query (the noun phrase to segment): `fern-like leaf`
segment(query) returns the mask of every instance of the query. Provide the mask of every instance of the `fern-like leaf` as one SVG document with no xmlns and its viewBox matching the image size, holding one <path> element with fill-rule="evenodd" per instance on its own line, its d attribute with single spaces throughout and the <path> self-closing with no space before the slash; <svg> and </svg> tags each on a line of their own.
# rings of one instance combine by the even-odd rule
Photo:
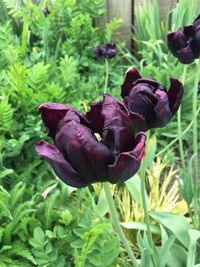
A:
<svg viewBox="0 0 200 267">
<path fill-rule="evenodd" d="M 8 131 L 12 129 L 13 119 L 13 114 L 14 110 L 9 102 L 9 100 L 8 96 L 2 96 L 0 100 L 0 130 L 4 131 Z"/>
<path fill-rule="evenodd" d="M 65 87 L 69 87 L 69 86 L 74 84 L 75 82 L 79 77 L 77 69 L 78 65 L 77 61 L 72 57 L 68 57 L 67 55 L 62 59 L 61 60 L 60 65 L 60 69 L 62 74 L 62 78 L 64 82 Z"/>
<path fill-rule="evenodd" d="M 12 245 L 12 249 L 9 252 L 10 255 L 13 256 L 15 255 L 15 257 L 18 256 L 20 256 L 31 262 L 32 264 L 36 265 L 36 263 L 33 256 L 31 252 L 27 247 L 26 245 L 25 245 L 21 242 L 16 242 Z"/>
<path fill-rule="evenodd" d="M 15 0 L 3 0 L 3 2 L 8 10 L 9 12 L 8 11 L 9 15 L 11 15 L 13 17 L 19 17 L 21 14 L 20 9 L 19 2 Z"/>
<path fill-rule="evenodd" d="M 18 93 L 23 93 L 25 91 L 27 78 L 27 70 L 25 66 L 18 63 L 15 64 L 10 66 L 7 75 L 7 79 L 9 83 L 15 91 L 20 92 Z"/>
<path fill-rule="evenodd" d="M 48 70 L 50 66 L 51 65 L 44 65 L 44 63 L 42 62 L 34 65 L 28 72 L 28 84 L 32 89 L 36 91 L 39 90 L 43 89 L 45 87 L 48 80 L 49 79 Z"/>
</svg>

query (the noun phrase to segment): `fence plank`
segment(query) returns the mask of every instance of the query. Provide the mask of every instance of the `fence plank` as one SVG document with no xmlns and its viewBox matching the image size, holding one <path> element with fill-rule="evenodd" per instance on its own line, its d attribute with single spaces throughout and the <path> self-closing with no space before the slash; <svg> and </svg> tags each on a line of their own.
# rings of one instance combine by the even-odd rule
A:
<svg viewBox="0 0 200 267">
<path fill-rule="evenodd" d="M 151 0 L 106 0 L 105 6 L 106 10 L 106 13 L 104 19 L 103 24 L 110 20 L 114 18 L 119 18 L 123 20 L 122 25 L 120 29 L 119 30 L 120 34 L 119 39 L 126 42 L 127 48 L 131 49 L 132 42 L 131 40 L 132 30 L 132 26 L 134 19 L 138 17 L 137 16 L 136 12 L 138 5 L 142 5 L 146 2 L 153 1 Z M 175 7 L 177 1 L 175 0 L 158 0 L 159 10 L 160 19 L 163 19 L 166 14 L 167 14 L 169 10 Z"/>
<path fill-rule="evenodd" d="M 123 20 L 122 25 L 119 31 L 120 33 L 119 39 L 126 42 L 127 47 L 130 48 L 131 48 L 131 43 L 132 23 L 132 16 L 133 12 L 132 5 L 132 0 L 107 0 L 106 5 L 107 12 L 106 13 L 106 20 L 108 21 L 113 18 L 119 18 Z"/>
<path fill-rule="evenodd" d="M 119 30 L 120 34 L 119 39 L 126 42 L 126 46 L 130 49 L 132 44 L 131 38 L 132 32 L 132 26 L 133 20 L 137 6 L 141 4 L 144 4 L 146 0 L 107 0 L 105 5 L 106 11 L 107 9 L 105 16 L 105 22 L 111 20 L 109 19 L 117 18 L 121 18 L 123 22 L 121 27 Z M 170 9 L 174 6 L 175 6 L 176 0 L 158 0 L 160 17 L 162 19 Z"/>
</svg>

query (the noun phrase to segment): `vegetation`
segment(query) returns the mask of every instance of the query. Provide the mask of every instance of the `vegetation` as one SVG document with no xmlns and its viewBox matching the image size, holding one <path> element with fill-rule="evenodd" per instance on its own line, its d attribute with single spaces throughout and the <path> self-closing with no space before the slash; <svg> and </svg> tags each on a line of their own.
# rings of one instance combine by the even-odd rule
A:
<svg viewBox="0 0 200 267">
<path fill-rule="evenodd" d="M 124 43 L 117 42 L 118 55 L 106 62 L 102 59 L 96 59 L 92 49 L 96 45 L 112 42 L 121 21 L 116 19 L 110 21 L 103 27 L 94 26 L 94 20 L 98 24 L 105 12 L 103 0 L 57 0 L 47 5 L 46 1 L 30 1 L 0 0 L 0 132 L 0 267 L 29 267 L 33 266 L 46 267 L 95 267 L 127 267 L 131 266 L 127 253 L 122 246 L 112 226 L 105 194 L 101 184 L 95 184 L 87 188 L 77 190 L 62 183 L 48 166 L 34 152 L 34 143 L 38 140 L 47 138 L 37 111 L 38 106 L 45 102 L 56 102 L 68 104 L 85 112 L 91 102 L 101 98 L 104 89 L 107 64 L 109 64 L 108 83 L 108 91 L 120 99 L 121 85 L 125 71 L 131 65 L 139 69 L 140 73 L 145 76 L 151 76 L 164 84 L 169 84 L 169 77 L 183 78 L 183 67 L 168 51 L 166 43 L 167 33 L 193 21 L 197 9 L 198 1 L 181 0 L 173 10 L 160 23 L 156 1 L 139 9 L 134 38 L 138 51 L 133 55 L 125 49 Z M 195 76 L 195 63 L 188 66 L 185 82 L 185 93 L 181 109 L 182 125 L 182 137 L 184 145 L 184 155 L 188 162 L 187 172 L 183 172 L 179 150 L 176 116 L 166 128 L 152 130 L 146 154 L 146 196 L 149 206 L 151 229 L 153 237 L 154 261 L 158 267 L 185 267 L 200 266 L 199 243 L 200 233 L 192 221 L 194 209 L 192 204 L 194 192 L 192 177 L 193 161 L 194 157 L 191 144 L 192 124 L 192 92 Z M 112 187 L 121 224 L 141 267 L 154 266 L 149 259 L 152 252 L 148 240 L 141 199 L 140 185 L 143 172 L 142 167 L 140 172 L 124 184 Z"/>
</svg>

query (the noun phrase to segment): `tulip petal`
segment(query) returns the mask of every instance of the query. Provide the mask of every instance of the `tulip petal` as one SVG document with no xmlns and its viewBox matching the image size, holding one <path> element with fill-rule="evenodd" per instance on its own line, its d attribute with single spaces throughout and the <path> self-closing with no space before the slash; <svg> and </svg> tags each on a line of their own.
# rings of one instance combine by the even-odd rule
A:
<svg viewBox="0 0 200 267">
<path fill-rule="evenodd" d="M 118 155 L 120 153 L 124 151 L 130 150 L 133 145 L 135 140 L 133 127 L 132 126 L 132 122 L 130 118 L 130 114 L 127 108 L 124 103 L 117 100 L 113 97 L 108 94 L 105 94 L 104 97 L 102 109 L 102 115 L 104 119 L 104 126 L 102 136 L 102 141 L 111 151 L 114 155 Z"/>
<path fill-rule="evenodd" d="M 133 126 L 134 131 L 137 133 L 143 131 L 141 132 L 145 132 L 151 128 L 148 126 L 146 121 L 145 118 L 137 113 L 135 113 L 130 110 L 131 114 L 131 118 Z"/>
<path fill-rule="evenodd" d="M 152 92 L 153 92 L 159 88 L 157 87 L 163 87 L 164 90 L 164 86 L 160 85 L 159 82 L 149 77 L 142 77 L 142 78 L 137 80 L 137 81 L 134 82 L 134 86 L 138 84 L 143 84 L 151 88 Z"/>
<path fill-rule="evenodd" d="M 194 34 L 194 30 L 193 25 L 188 25 L 189 26 L 185 26 L 183 29 L 183 34 L 188 38 L 193 37 Z"/>
<path fill-rule="evenodd" d="M 178 80 L 174 78 L 171 78 L 170 80 L 171 84 L 170 88 L 168 92 L 168 96 L 170 109 L 173 115 L 176 113 L 181 103 L 183 97 L 184 89 L 182 83 Z"/>
<path fill-rule="evenodd" d="M 141 78 L 141 76 L 137 70 L 136 68 L 132 68 L 128 70 L 125 75 L 124 81 L 122 85 L 122 89 L 121 94 L 122 98 L 123 98 L 128 95 L 129 95 L 131 88 L 132 90 L 133 84 L 136 80 Z"/>
<path fill-rule="evenodd" d="M 41 105 L 40 104 L 39 111 L 41 114 L 41 116 L 50 137 L 54 138 L 56 133 L 57 127 L 60 121 L 65 115 L 67 112 L 68 111 L 72 109 L 71 107 L 63 104 L 51 103 L 45 103 Z"/>
<path fill-rule="evenodd" d="M 100 102 L 93 103 L 91 106 L 91 110 L 88 112 L 86 114 L 87 119 L 89 120 L 91 124 L 94 129 L 94 131 L 100 134 L 102 133 L 104 123 L 104 119 L 101 113 L 103 102 L 104 101 L 98 101 Z"/>
<path fill-rule="evenodd" d="M 185 64 L 189 64 L 193 62 L 195 58 L 194 52 L 191 47 L 187 47 L 183 48 L 181 50 L 177 51 L 177 57 L 181 63 Z"/>
<path fill-rule="evenodd" d="M 198 46 L 200 46 L 200 26 L 197 32 L 196 30 L 195 37 L 195 39 Z M 200 47 L 199 50 L 200 52 Z"/>
<path fill-rule="evenodd" d="M 196 42 L 199 49 L 198 49 L 200 53 L 200 14 L 195 20 L 193 24 L 194 33 L 194 37 Z"/>
<path fill-rule="evenodd" d="M 141 160 L 143 158 L 144 154 L 146 135 L 143 133 L 141 133 L 137 135 L 136 140 L 136 145 L 132 151 L 126 152 L 119 154 L 115 161 L 113 165 L 109 165 L 108 168 L 108 178 L 109 182 L 114 183 L 118 183 L 123 182 L 128 179 L 132 177 L 138 170 L 140 166 Z"/>
<path fill-rule="evenodd" d="M 132 110 L 132 106 L 134 106 L 134 100 L 133 100 L 129 97 L 125 97 L 124 99 L 124 103 L 126 104 L 129 109 L 130 113 L 130 117 L 132 121 L 132 125 L 135 132 L 137 133 L 141 131 L 145 131 L 144 132 L 148 130 L 149 128 L 148 124 L 147 126 L 147 122 L 146 120 L 142 115 L 137 113 L 136 111 L 135 113 L 133 108 Z"/>
<path fill-rule="evenodd" d="M 65 124 L 59 131 L 56 135 L 56 145 L 69 161 L 82 178 L 89 183 L 106 180 L 107 174 L 107 166 L 114 161 L 114 157 L 110 151 L 105 145 L 98 141 L 92 131 L 87 127 L 81 124 L 77 120 L 72 120 Z"/>
<path fill-rule="evenodd" d="M 168 34 L 167 37 L 168 46 L 170 50 L 173 55 L 173 56 L 177 57 L 177 49 L 174 44 L 174 40 L 175 32 L 172 32 Z"/>
<path fill-rule="evenodd" d="M 46 128 L 47 128 L 48 134 L 50 136 L 54 139 L 57 131 L 57 127 L 61 119 L 65 116 L 68 111 L 72 110 L 76 112 L 80 118 L 83 124 L 89 125 L 88 124 L 90 123 L 86 120 L 88 119 L 80 112 L 75 110 L 71 107 L 67 105 L 56 103 L 45 103 L 41 105 L 40 104 L 39 111 L 41 114 L 41 116 Z"/>
<path fill-rule="evenodd" d="M 55 172 L 62 181 L 70 186 L 78 188 L 87 186 L 88 184 L 87 182 L 82 179 L 81 179 L 80 175 L 76 172 L 70 163 L 66 160 L 61 152 L 54 146 L 45 141 L 41 141 L 35 144 L 35 146 L 36 152 L 45 160 L 49 163 Z"/>
<path fill-rule="evenodd" d="M 134 133 L 130 116 L 129 110 L 123 102 L 117 100 L 113 97 L 105 93 L 103 101 L 96 103 L 91 106 L 91 111 L 87 112 L 87 117 L 91 122 L 96 131 L 101 135 L 102 141 L 112 152 L 115 155 L 128 150 L 132 147 L 134 140 Z"/>
<path fill-rule="evenodd" d="M 132 89 L 130 93 L 130 96 L 126 96 L 124 99 L 124 103 L 128 106 L 132 118 L 135 118 L 134 114 L 137 114 L 145 120 L 141 120 L 138 116 L 138 118 L 140 122 L 138 125 L 134 122 L 133 121 L 134 125 L 138 128 L 134 128 L 137 132 L 140 131 L 146 131 L 146 130 L 154 127 L 156 115 L 154 110 L 155 106 L 157 103 L 157 99 L 156 94 L 152 92 L 155 91 L 151 88 L 152 86 L 145 83 L 144 84 L 140 83 L 142 84 L 136 84 Z"/>
<path fill-rule="evenodd" d="M 164 127 L 170 120 L 172 116 L 172 114 L 169 105 L 168 97 L 167 92 L 166 92 L 162 90 L 157 90 L 155 94 L 157 96 L 157 100 L 158 100 L 157 104 L 155 107 L 156 118 L 155 122 L 154 127 Z"/>
</svg>

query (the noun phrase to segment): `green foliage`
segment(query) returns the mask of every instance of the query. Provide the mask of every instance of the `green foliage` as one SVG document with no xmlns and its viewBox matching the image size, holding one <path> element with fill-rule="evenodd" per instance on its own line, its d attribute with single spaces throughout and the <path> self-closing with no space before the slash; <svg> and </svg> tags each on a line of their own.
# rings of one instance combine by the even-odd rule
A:
<svg viewBox="0 0 200 267">
<path fill-rule="evenodd" d="M 13 116 L 14 110 L 9 102 L 9 100 L 8 96 L 2 96 L 0 103 L 0 127 L 1 131 L 6 131 L 10 129 L 12 129 L 13 120 Z"/>
<path fill-rule="evenodd" d="M 22 1 L 0 0 L 0 54 L 0 128 L 1 132 L 0 141 L 0 241 L 0 267 L 31 267 L 35 266 L 44 267 L 74 267 L 74 260 L 75 246 L 79 257 L 91 266 L 112 266 L 116 264 L 119 253 L 119 242 L 113 233 L 109 222 L 102 223 L 97 220 L 93 223 L 94 213 L 88 207 L 90 203 L 84 192 L 75 190 L 60 183 L 52 183 L 55 176 L 51 169 L 39 159 L 34 150 L 34 144 L 37 140 L 47 138 L 37 111 L 39 105 L 45 102 L 58 102 L 68 104 L 85 111 L 89 103 L 101 95 L 104 84 L 104 61 L 96 60 L 93 51 L 93 46 L 105 42 L 110 42 L 114 32 L 119 25 L 119 21 L 115 20 L 107 24 L 103 30 L 94 25 L 94 20 L 100 20 L 104 12 L 104 0 L 81 1 L 73 0 L 58 0 L 53 2 L 39 1 L 35 2 L 30 0 Z M 120 84 L 120 78 L 124 70 L 120 57 L 110 60 L 111 68 L 116 71 L 116 77 L 109 76 L 110 82 Z M 46 18 L 42 11 L 46 6 L 50 13 Z M 79 230 L 82 235 L 77 235 Z"/>
<path fill-rule="evenodd" d="M 198 14 L 198 8 L 199 4 L 198 0 L 195 0 L 191 2 L 184 0 L 179 1 L 173 9 L 169 11 L 169 13 L 165 15 L 164 19 L 161 22 L 159 16 L 158 4 L 158 0 L 153 0 L 151 1 L 145 1 L 145 4 L 138 7 L 137 12 L 136 10 L 137 15 L 136 19 L 134 37 L 136 40 L 138 47 L 141 51 L 148 46 L 150 46 L 154 43 L 161 42 L 162 40 L 160 50 L 166 53 L 168 49 L 167 50 L 167 45 L 166 38 L 169 31 L 173 31 L 179 28 L 192 23 L 194 19 Z"/>
<path fill-rule="evenodd" d="M 43 61 L 34 65 L 33 66 L 29 71 L 28 74 L 28 84 L 31 89 L 33 89 L 34 92 L 41 91 L 45 86 L 49 78 L 48 72 L 50 65 L 44 65 Z"/>
<path fill-rule="evenodd" d="M 195 0 L 191 2 L 184 0 L 179 1 L 173 9 L 169 11 L 162 20 L 159 19 L 158 8 L 158 0 L 153 0 L 151 1 L 145 1 L 144 5 L 139 6 L 136 12 L 137 14 L 134 29 L 134 40 L 138 50 L 138 60 L 132 57 L 131 64 L 138 68 L 142 75 L 154 78 L 166 85 L 168 90 L 170 85 L 169 80 L 170 77 L 175 77 L 182 81 L 183 69 L 183 64 L 180 64 L 176 58 L 172 55 L 167 46 L 167 34 L 171 31 L 192 23 L 197 14 L 199 4 L 198 0 Z M 191 91 L 194 81 L 194 64 L 191 64 L 187 70 L 187 78 L 185 82 L 185 86 L 184 98 L 182 102 L 182 107 L 181 111 L 182 115 L 182 130 L 184 131 L 190 123 L 192 114 L 191 109 L 192 104 Z M 167 126 L 162 129 L 155 129 L 155 134 L 158 139 L 158 149 L 163 148 L 177 137 L 177 118 L 175 117 Z M 190 141 L 190 137 L 192 130 L 191 126 L 189 130 L 183 137 L 183 141 L 188 150 L 191 150 Z M 172 153 L 168 149 L 169 157 L 173 163 L 174 158 Z M 177 146 L 173 145 L 174 151 Z M 131 58 L 129 54 L 129 60 Z"/>
<path fill-rule="evenodd" d="M 37 158 L 34 149 L 34 141 L 46 137 L 43 127 L 37 112 L 38 106 L 45 102 L 55 102 L 66 103 L 85 111 L 92 100 L 101 95 L 104 84 L 104 62 L 96 60 L 93 54 L 93 46 L 102 42 L 105 35 L 109 30 L 109 36 L 106 41 L 111 41 L 112 32 L 119 26 L 119 22 L 109 22 L 105 28 L 101 30 L 93 25 L 93 19 L 101 19 L 104 12 L 103 0 L 93 0 L 88 6 L 85 1 L 65 0 L 60 0 L 47 4 L 42 1 L 36 5 L 29 0 L 20 2 L 13 1 L 0 1 L 1 5 L 7 12 L 8 19 L 0 25 L 0 50 L 1 54 L 0 63 L 1 68 L 0 75 L 0 87 L 1 91 L 0 102 L 0 127 L 3 134 L 0 139 L 1 149 L 1 177 L 4 185 L 12 186 L 13 181 L 17 182 L 21 179 L 29 184 L 37 176 L 37 185 L 42 183 L 43 177 L 53 177 L 53 173 Z M 112 69 L 116 69 L 116 76 L 109 75 L 110 82 L 120 84 L 120 78 L 124 70 L 119 57 L 110 61 Z M 50 12 L 46 18 L 42 11 L 46 4 Z M 38 168 L 42 170 L 38 175 Z"/>
<path fill-rule="evenodd" d="M 65 57 L 61 59 L 60 63 L 61 79 L 63 80 L 63 84 L 64 84 L 66 88 L 70 86 L 71 84 L 75 84 L 76 81 L 80 79 L 80 78 L 77 71 L 78 63 L 73 57 L 68 57 L 70 56 L 65 55 Z"/>
<path fill-rule="evenodd" d="M 39 159 L 34 150 L 34 143 L 38 140 L 48 138 L 45 132 L 37 111 L 39 105 L 45 102 L 57 102 L 69 104 L 83 111 L 87 110 L 89 104 L 102 96 L 105 79 L 105 66 L 103 60 L 97 60 L 93 53 L 93 46 L 113 41 L 113 36 L 117 36 L 117 31 L 122 21 L 115 18 L 101 28 L 97 26 L 105 11 L 105 0 L 86 0 L 26 1 L 0 0 L 0 121 L 0 231 L 0 267 L 15 267 L 70 267 L 74 266 L 101 267 L 130 267 L 126 252 L 119 248 L 119 241 L 113 232 L 110 222 L 106 216 L 108 210 L 103 189 L 97 199 L 93 195 L 88 197 L 86 190 L 76 190 L 64 185 L 59 181 L 54 182 L 56 178 L 53 171 Z M 167 52 L 165 41 L 165 35 L 169 29 L 168 24 L 170 15 L 172 19 L 171 28 L 191 22 L 196 5 L 196 0 L 190 5 L 187 0 L 182 0 L 166 19 L 164 24 L 158 23 L 158 9 L 148 4 L 146 8 L 140 9 L 135 33 L 140 54 L 144 59 L 140 61 L 134 57 L 125 55 L 125 59 L 119 52 L 117 57 L 109 60 L 109 92 L 118 97 L 120 93 L 119 89 L 127 66 L 127 60 L 140 68 L 142 74 L 154 77 L 164 83 L 169 84 L 168 77 L 173 76 L 181 77 L 182 69 Z M 153 231 L 161 243 L 161 248 L 156 250 L 159 267 L 164 267 L 166 263 L 166 257 L 170 258 L 172 262 L 170 266 L 182 267 L 186 264 L 197 264 L 195 248 L 198 240 L 199 232 L 189 229 L 185 223 L 181 232 L 177 230 L 177 225 L 168 230 L 168 225 L 171 217 L 166 220 L 166 216 L 154 213 L 154 219 L 158 222 Z M 176 123 L 175 118 L 167 128 L 154 131 L 157 138 L 153 138 L 148 150 L 147 166 L 151 167 L 157 145 L 165 147 L 167 143 L 158 137 L 162 135 L 169 141 L 176 137 Z M 138 245 L 141 251 L 141 266 L 150 266 L 149 258 L 151 253 L 145 234 L 145 225 L 141 223 L 130 227 L 143 231 L 143 235 L 138 231 Z M 140 193 L 140 178 L 135 176 L 135 180 L 131 180 L 126 184 L 131 196 L 141 204 Z M 191 99 L 189 89 L 185 97 L 182 110 L 184 118 L 183 127 L 187 126 L 190 121 L 189 106 Z M 189 179 L 189 172 L 182 185 L 182 193 L 186 196 L 188 204 L 192 202 L 191 195 L 193 189 Z M 186 82 L 186 87 L 190 88 L 193 77 L 192 65 L 189 69 L 191 75 Z M 50 10 L 48 16 L 44 16 L 43 10 L 46 6 Z M 123 43 L 117 43 L 120 52 L 123 47 Z M 187 142 L 190 131 L 184 137 L 184 141 Z M 124 208 L 119 204 L 119 210 Z M 191 10 L 188 14 L 188 6 Z"/>
<path fill-rule="evenodd" d="M 82 230 L 80 229 L 75 230 L 75 234 L 81 235 L 81 240 L 76 241 L 72 243 L 72 247 L 75 248 L 74 254 L 75 260 L 75 267 L 82 267 L 86 266 L 91 267 L 97 266 L 101 267 L 106 266 L 115 266 L 114 263 L 117 256 L 119 252 L 117 239 L 114 237 L 111 238 L 112 228 L 109 224 L 102 223 L 100 224 L 96 224 L 92 229 L 81 234 Z M 78 252 L 80 249 L 80 253 Z"/>
<path fill-rule="evenodd" d="M 20 15 L 20 9 L 19 2 L 14 0 L 3 0 L 3 2 L 8 10 L 8 14 L 14 17 L 16 17 Z"/>
</svg>

